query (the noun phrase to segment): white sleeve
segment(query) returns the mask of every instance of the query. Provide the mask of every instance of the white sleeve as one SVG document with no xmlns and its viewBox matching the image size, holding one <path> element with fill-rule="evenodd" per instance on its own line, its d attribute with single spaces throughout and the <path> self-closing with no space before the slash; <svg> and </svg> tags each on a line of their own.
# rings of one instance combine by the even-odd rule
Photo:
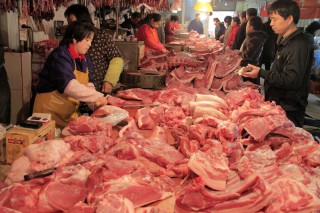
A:
<svg viewBox="0 0 320 213">
<path fill-rule="evenodd" d="M 104 96 L 103 94 L 97 91 L 91 86 L 89 85 L 87 86 L 80 83 L 77 80 L 73 79 L 67 84 L 67 85 L 63 93 L 79 101 L 90 103 L 94 103 L 95 102 L 100 98 Z"/>
</svg>

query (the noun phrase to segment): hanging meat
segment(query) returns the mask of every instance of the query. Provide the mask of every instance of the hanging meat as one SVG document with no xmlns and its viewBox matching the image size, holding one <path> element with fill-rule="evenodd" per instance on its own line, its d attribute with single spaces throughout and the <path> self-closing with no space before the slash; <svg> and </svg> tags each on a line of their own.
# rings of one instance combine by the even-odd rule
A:
<svg viewBox="0 0 320 213">
<path fill-rule="evenodd" d="M 1 0 L 0 3 L 0 11 L 3 12 L 10 12 L 10 11 L 14 12 L 16 8 L 17 9 L 18 8 L 17 3 L 17 1 L 15 0 Z"/>
</svg>

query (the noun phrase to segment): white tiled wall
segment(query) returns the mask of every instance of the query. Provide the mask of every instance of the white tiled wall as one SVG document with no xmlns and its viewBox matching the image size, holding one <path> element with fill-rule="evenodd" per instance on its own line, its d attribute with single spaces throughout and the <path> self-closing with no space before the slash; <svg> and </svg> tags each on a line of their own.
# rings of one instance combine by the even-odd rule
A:
<svg viewBox="0 0 320 213">
<path fill-rule="evenodd" d="M 2 41 L 3 44 L 13 49 L 19 49 L 19 45 L 18 20 L 18 13 L 16 12 L 7 12 L 5 13 L 0 13 L 0 33 Z"/>
</svg>

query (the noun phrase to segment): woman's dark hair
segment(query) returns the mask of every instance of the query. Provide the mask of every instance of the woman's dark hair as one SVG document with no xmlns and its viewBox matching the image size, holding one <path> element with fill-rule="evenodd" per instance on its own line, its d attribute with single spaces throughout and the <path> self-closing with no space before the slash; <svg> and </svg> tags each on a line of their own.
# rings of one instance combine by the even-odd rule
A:
<svg viewBox="0 0 320 213">
<path fill-rule="evenodd" d="M 131 18 L 135 19 L 136 18 L 141 18 L 141 13 L 137 12 L 135 12 L 131 14 Z"/>
<path fill-rule="evenodd" d="M 179 19 L 180 18 L 176 15 L 171 15 L 170 20 L 173 21 L 177 22 Z"/>
<path fill-rule="evenodd" d="M 255 8 L 248 8 L 246 11 L 246 15 L 250 16 L 248 17 L 253 17 L 257 16 L 257 9 Z"/>
<path fill-rule="evenodd" d="M 246 18 L 246 11 L 243 11 L 238 15 L 242 18 Z"/>
<path fill-rule="evenodd" d="M 152 18 L 155 22 L 157 22 L 161 21 L 161 15 L 157 13 L 152 13 L 152 15 L 151 13 L 149 17 L 151 22 Z"/>
<path fill-rule="evenodd" d="M 224 18 L 224 22 L 228 23 L 229 26 L 231 23 L 232 17 L 231 16 L 227 16 Z"/>
<path fill-rule="evenodd" d="M 218 23 L 220 22 L 219 18 L 215 18 L 212 20 Z"/>
<path fill-rule="evenodd" d="M 239 25 L 240 25 L 240 21 L 239 17 L 233 17 L 232 20 L 238 24 Z"/>
<path fill-rule="evenodd" d="M 143 19 L 139 25 L 142 26 L 140 25 L 146 24 L 150 24 L 150 23 L 153 18 L 155 22 L 161 21 L 161 15 L 157 13 L 153 13 L 149 14 Z"/>
<path fill-rule="evenodd" d="M 263 26 L 263 23 L 261 18 L 257 16 L 253 16 L 255 17 L 251 17 L 249 20 L 249 25 L 253 27 L 254 30 L 262 30 Z"/>
<path fill-rule="evenodd" d="M 74 39 L 78 42 L 82 41 L 90 35 L 90 33 L 95 33 L 95 29 L 93 25 L 89 22 L 81 21 L 75 21 L 71 23 L 70 23 L 67 28 L 63 38 L 60 43 L 60 45 L 68 45 L 72 43 L 73 43 L 73 39 Z"/>
<path fill-rule="evenodd" d="M 278 0 L 274 2 L 273 2 L 270 7 L 269 6 L 268 13 L 271 14 L 278 13 L 279 15 L 285 19 L 287 19 L 291 14 L 296 25 L 298 23 L 300 16 L 300 10 L 298 5 L 297 2 L 290 0 Z"/>
<path fill-rule="evenodd" d="M 74 5 L 69 6 L 66 10 L 64 14 L 65 17 L 69 17 L 72 13 L 77 19 L 77 21 L 80 21 L 91 22 L 92 25 L 93 23 L 90 14 L 87 7 L 83 5 L 77 4 L 72 4 Z"/>
<path fill-rule="evenodd" d="M 314 21 L 310 23 L 305 29 L 305 31 L 313 35 L 314 35 L 316 31 L 320 29 L 320 23 L 316 21 Z"/>
</svg>

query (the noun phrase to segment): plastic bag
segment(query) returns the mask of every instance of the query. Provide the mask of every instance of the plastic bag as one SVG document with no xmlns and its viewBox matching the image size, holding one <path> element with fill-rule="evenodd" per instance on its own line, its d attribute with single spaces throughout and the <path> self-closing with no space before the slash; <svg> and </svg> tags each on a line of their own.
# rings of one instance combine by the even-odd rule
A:
<svg viewBox="0 0 320 213">
<path fill-rule="evenodd" d="M 115 126 L 119 123 L 125 119 L 129 116 L 129 113 L 126 111 L 122 110 L 120 111 L 115 111 L 111 114 L 107 116 L 102 118 L 97 118 L 101 121 L 105 123 L 109 123 L 113 125 L 111 126 Z"/>
<path fill-rule="evenodd" d="M 129 115 L 128 111 L 118 107 L 109 105 L 104 105 L 106 106 L 101 107 L 94 112 L 93 113 L 91 116 L 96 118 L 103 122 L 112 124 L 112 126 L 115 126 L 123 120 L 127 118 Z"/>
</svg>

